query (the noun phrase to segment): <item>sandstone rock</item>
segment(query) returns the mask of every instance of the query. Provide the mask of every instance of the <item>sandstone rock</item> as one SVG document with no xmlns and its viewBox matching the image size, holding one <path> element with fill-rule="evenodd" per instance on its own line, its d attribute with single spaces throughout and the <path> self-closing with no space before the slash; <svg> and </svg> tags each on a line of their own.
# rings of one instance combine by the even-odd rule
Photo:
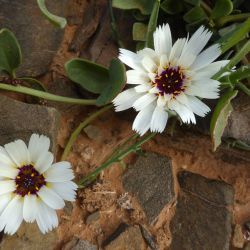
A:
<svg viewBox="0 0 250 250">
<path fill-rule="evenodd" d="M 206 250 L 217 249 L 224 250 L 229 249 L 229 247 L 231 236 L 231 225 L 232 215 L 228 208 L 229 206 L 233 205 L 233 190 L 231 186 L 221 181 L 210 180 L 199 175 L 187 172 L 183 172 L 179 174 L 178 178 L 181 190 L 178 197 L 175 215 L 170 224 L 170 230 L 172 234 L 172 241 L 170 249 L 174 250 L 178 249 L 193 250 L 199 250 L 201 249 Z"/>
<path fill-rule="evenodd" d="M 106 250 L 139 250 L 144 249 L 143 246 L 145 246 L 145 245 L 139 226 L 137 226 L 131 227 L 133 226 L 126 228 L 123 232 L 106 246 L 103 248 Z"/>
<path fill-rule="evenodd" d="M 96 245 L 94 245 L 89 242 L 85 240 L 81 240 L 75 237 L 61 248 L 64 250 L 96 250 L 98 249 Z"/>
<path fill-rule="evenodd" d="M 100 142 L 104 141 L 103 140 L 103 135 L 100 129 L 96 126 L 92 125 L 88 125 L 88 126 L 84 128 L 84 131 L 90 139 Z"/>
<path fill-rule="evenodd" d="M 242 230 L 241 225 L 237 224 L 236 225 L 234 229 L 234 233 L 232 241 L 233 246 L 239 248 L 243 248 L 245 240 L 244 241 L 244 236 Z"/>
<path fill-rule="evenodd" d="M 0 14 L 1 18 L 0 21 L 1 27 L 9 28 L 16 36 L 21 46 L 23 54 L 23 63 L 17 75 L 36 76 L 43 74 L 47 71 L 50 64 L 62 40 L 64 31 L 55 27 L 47 21 L 41 13 L 37 5 L 37 2 L 33 0 L 0 0 Z M 48 9 L 53 13 L 61 16 L 65 16 L 65 12 L 68 0 L 55 0 L 46 2 Z"/>
<path fill-rule="evenodd" d="M 56 140 L 59 127 L 59 122 L 60 116 L 57 110 L 53 108 L 50 108 L 43 106 L 23 103 L 12 99 L 2 95 L 0 95 L 0 145 L 3 145 L 16 139 L 23 139 L 27 144 L 32 133 L 43 134 L 47 136 L 51 139 L 51 148 L 53 152 L 55 152 L 56 146 Z"/>
<path fill-rule="evenodd" d="M 174 197 L 173 177 L 172 170 L 172 165 L 171 160 L 163 156 L 152 153 L 146 153 L 146 156 L 139 156 L 135 164 L 129 166 L 126 172 L 123 177 L 123 185 L 125 190 L 129 192 L 136 197 L 139 203 L 142 207 L 150 223 L 154 221 L 162 210 Z"/>
</svg>

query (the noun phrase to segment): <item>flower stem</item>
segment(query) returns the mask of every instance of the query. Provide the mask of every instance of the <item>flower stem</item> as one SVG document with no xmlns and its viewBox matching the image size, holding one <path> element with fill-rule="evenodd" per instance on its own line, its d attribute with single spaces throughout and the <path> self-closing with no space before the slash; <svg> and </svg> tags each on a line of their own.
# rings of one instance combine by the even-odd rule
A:
<svg viewBox="0 0 250 250">
<path fill-rule="evenodd" d="M 240 82 L 238 82 L 236 86 L 236 87 L 242 91 L 249 96 L 250 96 L 250 89 L 244 84 Z"/>
<path fill-rule="evenodd" d="M 110 166 L 114 163 L 120 162 L 120 161 L 128 155 L 133 152 L 136 152 L 141 148 L 139 147 L 152 138 L 157 134 L 155 133 L 151 133 L 143 137 L 138 141 L 129 147 L 123 150 L 122 150 L 113 156 L 113 157 L 106 161 L 99 167 L 96 170 L 89 174 L 87 176 L 80 180 L 79 184 L 79 188 L 83 188 L 85 187 L 97 178 L 97 177 L 100 173 L 102 171 Z"/>
<path fill-rule="evenodd" d="M 4 83 L 0 83 L 0 89 L 10 91 L 21 93 L 37 97 L 47 100 L 66 103 L 72 104 L 85 105 L 96 105 L 96 100 L 94 99 L 79 99 L 67 97 L 60 96 L 49 93 L 42 91 L 36 90 L 31 88 L 20 86 L 12 86 Z"/>
<path fill-rule="evenodd" d="M 61 158 L 62 161 L 66 159 L 72 147 L 72 146 L 76 140 L 79 134 L 82 130 L 84 128 L 99 116 L 111 108 L 113 105 L 110 104 L 110 105 L 105 106 L 97 111 L 93 113 L 81 123 L 79 125 L 71 135 L 69 141 L 68 141 Z"/>
<path fill-rule="evenodd" d="M 227 23 L 232 22 L 237 22 L 242 21 L 250 17 L 250 13 L 242 13 L 240 14 L 231 15 L 223 17 L 222 17 L 217 21 L 216 22 L 217 27 L 222 27 L 226 25 Z"/>
</svg>

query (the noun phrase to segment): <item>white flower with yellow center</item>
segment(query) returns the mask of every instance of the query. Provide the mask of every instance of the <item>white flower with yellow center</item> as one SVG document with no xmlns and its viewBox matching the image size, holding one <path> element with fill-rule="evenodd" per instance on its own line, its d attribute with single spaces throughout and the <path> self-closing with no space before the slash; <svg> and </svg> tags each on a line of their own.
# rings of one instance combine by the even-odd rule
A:
<svg viewBox="0 0 250 250">
<path fill-rule="evenodd" d="M 221 53 L 220 48 L 218 44 L 212 46 L 201 52 L 213 34 L 201 26 L 190 39 L 186 38 L 178 39 L 172 46 L 172 39 L 169 24 L 158 27 L 154 33 L 154 49 L 146 48 L 135 53 L 124 49 L 120 49 L 119 59 L 133 70 L 127 70 L 127 83 L 136 86 L 120 93 L 113 101 L 116 111 L 122 111 L 132 107 L 139 112 L 133 124 L 133 129 L 142 135 L 150 129 L 153 132 L 163 132 L 167 123 L 169 111 L 174 112 L 179 116 L 184 123 L 197 123 L 194 114 L 204 117 L 211 109 L 198 98 L 215 99 L 219 97 L 219 82 L 210 78 L 230 61 L 226 60 L 213 62 Z"/>
<path fill-rule="evenodd" d="M 21 139 L 7 144 L 3 147 L 0 147 L 0 232 L 4 229 L 4 233 L 13 234 L 16 232 L 23 220 L 27 222 L 32 222 L 36 221 L 42 233 L 45 233 L 58 226 L 58 218 L 55 210 L 63 208 L 65 204 L 63 200 L 73 201 L 75 200 L 77 185 L 71 181 L 74 177 L 70 162 L 63 162 L 53 163 L 53 154 L 49 152 L 50 142 L 48 137 L 41 135 L 33 134 L 30 139 L 28 147 Z"/>
</svg>

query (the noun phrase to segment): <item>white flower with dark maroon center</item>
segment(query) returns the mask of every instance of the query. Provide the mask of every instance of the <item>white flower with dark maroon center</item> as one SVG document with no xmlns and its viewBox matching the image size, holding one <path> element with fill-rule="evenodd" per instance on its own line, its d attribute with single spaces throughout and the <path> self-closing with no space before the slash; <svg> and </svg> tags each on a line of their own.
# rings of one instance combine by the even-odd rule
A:
<svg viewBox="0 0 250 250">
<path fill-rule="evenodd" d="M 135 53 L 121 48 L 119 57 L 121 61 L 132 69 L 127 71 L 127 83 L 136 86 L 120 93 L 113 101 L 116 111 L 122 111 L 133 107 L 139 112 L 133 124 L 133 129 L 142 135 L 150 129 L 153 132 L 163 132 L 166 126 L 169 112 L 176 113 L 184 123 L 197 123 L 194 114 L 204 117 L 211 109 L 198 98 L 215 99 L 219 97 L 219 82 L 210 78 L 230 61 L 226 60 L 212 62 L 219 56 L 221 52 L 218 44 L 212 46 L 201 52 L 213 34 L 201 26 L 190 39 L 186 38 L 178 39 L 172 46 L 172 39 L 169 25 L 166 24 L 157 28 L 154 34 L 154 50 L 146 48 Z"/>
<path fill-rule="evenodd" d="M 28 147 L 21 139 L 7 144 L 4 147 L 0 147 L 0 232 L 4 229 L 4 233 L 13 234 L 16 232 L 23 220 L 27 222 L 32 222 L 36 221 L 41 232 L 45 233 L 58 226 L 58 218 L 55 210 L 63 208 L 65 204 L 64 200 L 73 201 L 75 200 L 77 185 L 72 180 L 74 177 L 70 162 L 65 162 L 53 163 L 53 154 L 49 152 L 50 142 L 48 137 L 41 135 L 33 134 L 30 139 Z"/>
</svg>

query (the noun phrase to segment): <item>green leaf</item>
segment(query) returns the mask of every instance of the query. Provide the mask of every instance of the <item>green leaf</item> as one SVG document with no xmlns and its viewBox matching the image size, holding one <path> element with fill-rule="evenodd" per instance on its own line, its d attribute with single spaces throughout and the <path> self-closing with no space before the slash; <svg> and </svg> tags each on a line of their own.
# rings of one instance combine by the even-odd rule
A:
<svg viewBox="0 0 250 250">
<path fill-rule="evenodd" d="M 182 12 L 184 10 L 184 6 L 182 1 L 170 0 L 166 0 L 164 1 L 163 1 L 161 5 L 161 9 L 168 14 L 172 15 Z"/>
<path fill-rule="evenodd" d="M 187 23 L 192 23 L 204 20 L 208 17 L 207 16 L 203 9 L 199 6 L 195 6 L 184 15 L 183 18 Z"/>
<path fill-rule="evenodd" d="M 148 25 L 148 28 L 146 42 L 146 47 L 154 49 L 153 34 L 155 30 L 156 30 L 158 17 L 160 5 L 160 0 L 155 0 L 154 6 L 152 11 Z"/>
<path fill-rule="evenodd" d="M 210 133 L 212 141 L 213 149 L 213 151 L 216 151 L 217 147 L 221 144 L 221 138 L 223 134 L 225 128 L 227 124 L 228 119 L 233 109 L 232 105 L 231 104 L 231 100 L 237 95 L 238 91 L 236 90 L 230 90 L 222 96 L 218 102 L 216 106 L 211 119 L 210 128 Z"/>
<path fill-rule="evenodd" d="M 104 105 L 112 101 L 121 91 L 125 85 L 126 83 L 126 70 L 124 64 L 118 59 L 113 59 L 111 62 L 109 69 L 109 82 L 110 82 L 109 86 L 104 89 L 101 94 L 97 99 L 96 103 L 99 107 L 100 106 Z"/>
<path fill-rule="evenodd" d="M 65 64 L 65 68 L 68 76 L 73 82 L 77 83 L 84 89 L 90 91 L 90 92 L 99 94 L 100 93 L 109 85 L 109 73 L 108 69 L 98 64 L 96 64 L 87 60 L 77 58 L 69 61 Z"/>
<path fill-rule="evenodd" d="M 216 2 L 211 14 L 211 18 L 213 19 L 217 19 L 221 17 L 229 15 L 232 12 L 233 8 L 233 4 L 231 0 L 216 0 Z"/>
<path fill-rule="evenodd" d="M 39 90 L 46 92 L 47 92 L 47 90 L 45 86 L 39 81 L 33 78 L 25 77 L 21 77 L 23 78 L 16 78 L 23 81 L 27 83 L 28 86 L 34 89 Z"/>
<path fill-rule="evenodd" d="M 136 9 L 140 10 L 140 12 L 144 15 L 150 15 L 150 14 L 152 11 L 155 0 L 112 0 L 112 6 L 116 8 L 125 9 L 125 10 Z"/>
<path fill-rule="evenodd" d="M 2 29 L 1 31 L 0 29 L 0 70 L 7 72 L 7 73 L 13 77 L 15 77 L 15 70 L 20 66 L 22 59 L 21 49 L 19 44 L 15 36 L 10 30 L 6 29 Z"/>
<path fill-rule="evenodd" d="M 57 16 L 49 12 L 45 4 L 45 0 L 37 0 L 38 5 L 41 11 L 46 18 L 53 24 L 58 27 L 62 29 L 66 26 L 67 22 L 67 20 L 65 18 Z"/>
<path fill-rule="evenodd" d="M 135 24 L 134 22 L 133 29 L 133 40 L 138 41 L 146 41 L 147 25 L 146 25 L 143 23 L 136 22 Z"/>
<path fill-rule="evenodd" d="M 190 4 L 196 6 L 200 4 L 201 0 L 184 0 L 185 2 Z"/>
</svg>

